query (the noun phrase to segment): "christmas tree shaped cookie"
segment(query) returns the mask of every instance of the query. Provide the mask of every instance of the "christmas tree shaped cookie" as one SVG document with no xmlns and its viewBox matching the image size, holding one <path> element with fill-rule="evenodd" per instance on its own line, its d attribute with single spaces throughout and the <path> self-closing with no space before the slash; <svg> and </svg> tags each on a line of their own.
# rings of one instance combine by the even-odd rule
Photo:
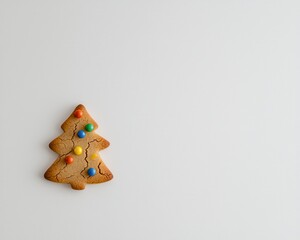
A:
<svg viewBox="0 0 300 240">
<path fill-rule="evenodd" d="M 51 181 L 61 183 L 69 183 L 73 189 L 80 190 L 84 189 L 86 184 L 101 183 L 111 180 L 113 176 L 100 157 L 98 153 L 99 151 L 108 147 L 110 143 L 102 137 L 95 133 L 95 131 L 98 127 L 97 123 L 92 118 L 88 113 L 86 109 L 83 105 L 78 105 L 66 121 L 62 124 L 61 128 L 63 129 L 64 133 L 52 141 L 49 145 L 50 148 L 59 155 L 56 160 L 44 174 L 45 178 Z"/>
</svg>

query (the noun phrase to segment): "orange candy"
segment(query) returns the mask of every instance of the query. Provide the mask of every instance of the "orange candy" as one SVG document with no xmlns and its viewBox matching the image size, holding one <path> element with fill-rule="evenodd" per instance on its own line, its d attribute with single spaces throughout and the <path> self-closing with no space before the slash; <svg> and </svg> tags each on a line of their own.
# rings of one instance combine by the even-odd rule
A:
<svg viewBox="0 0 300 240">
<path fill-rule="evenodd" d="M 77 118 L 81 118 L 83 115 L 83 111 L 79 109 L 74 112 L 74 116 Z"/>
<path fill-rule="evenodd" d="M 65 162 L 68 164 L 70 164 L 74 161 L 73 157 L 69 156 L 68 155 L 65 159 Z"/>
</svg>

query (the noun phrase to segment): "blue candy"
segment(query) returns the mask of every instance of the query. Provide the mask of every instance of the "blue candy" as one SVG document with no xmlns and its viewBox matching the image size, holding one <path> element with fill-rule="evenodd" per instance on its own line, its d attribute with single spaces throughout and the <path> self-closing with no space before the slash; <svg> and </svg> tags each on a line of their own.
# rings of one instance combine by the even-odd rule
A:
<svg viewBox="0 0 300 240">
<path fill-rule="evenodd" d="M 89 168 L 87 173 L 88 173 L 89 176 L 93 176 L 96 175 L 96 169 L 94 168 Z"/>
<path fill-rule="evenodd" d="M 81 131 L 78 131 L 77 135 L 79 138 L 83 138 L 87 135 L 86 134 L 84 130 L 79 130 Z"/>
</svg>

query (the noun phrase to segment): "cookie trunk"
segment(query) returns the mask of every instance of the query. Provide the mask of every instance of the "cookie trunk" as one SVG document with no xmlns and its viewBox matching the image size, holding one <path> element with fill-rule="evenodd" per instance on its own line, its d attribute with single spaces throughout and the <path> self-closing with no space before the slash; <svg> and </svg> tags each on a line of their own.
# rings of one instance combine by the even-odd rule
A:
<svg viewBox="0 0 300 240">
<path fill-rule="evenodd" d="M 83 182 L 75 181 L 77 182 L 74 182 L 70 183 L 72 188 L 72 189 L 77 190 L 84 190 L 85 189 L 85 185 L 87 185 Z"/>
</svg>

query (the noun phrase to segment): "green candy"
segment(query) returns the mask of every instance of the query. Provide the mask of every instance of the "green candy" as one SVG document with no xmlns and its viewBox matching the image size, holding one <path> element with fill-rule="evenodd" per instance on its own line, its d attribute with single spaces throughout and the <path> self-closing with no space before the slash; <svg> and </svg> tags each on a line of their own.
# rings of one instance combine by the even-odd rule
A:
<svg viewBox="0 0 300 240">
<path fill-rule="evenodd" d="M 90 123 L 85 126 L 86 131 L 90 132 L 94 130 L 94 128 L 93 124 Z"/>
</svg>

